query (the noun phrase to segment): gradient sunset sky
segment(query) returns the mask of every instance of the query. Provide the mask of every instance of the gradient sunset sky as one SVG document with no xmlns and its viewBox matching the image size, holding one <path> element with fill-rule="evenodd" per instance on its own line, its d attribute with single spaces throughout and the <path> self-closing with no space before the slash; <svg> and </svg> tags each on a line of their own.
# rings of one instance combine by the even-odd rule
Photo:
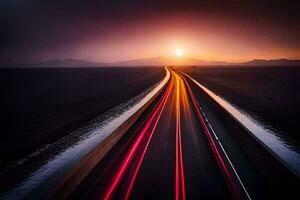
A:
<svg viewBox="0 0 300 200">
<path fill-rule="evenodd" d="M 172 56 L 176 48 L 183 49 L 186 57 L 196 58 L 205 60 L 237 62 L 250 60 L 255 58 L 262 59 L 284 58 L 295 59 L 300 59 L 300 4 L 296 1 L 227 0 L 194 1 L 186 0 L 163 1 L 153 0 L 145 1 L 95 0 L 91 1 L 69 0 L 1 0 L 0 5 L 0 63 L 36 62 L 46 60 L 74 58 L 102 62 L 110 62 L 133 59 L 163 56 Z"/>
</svg>

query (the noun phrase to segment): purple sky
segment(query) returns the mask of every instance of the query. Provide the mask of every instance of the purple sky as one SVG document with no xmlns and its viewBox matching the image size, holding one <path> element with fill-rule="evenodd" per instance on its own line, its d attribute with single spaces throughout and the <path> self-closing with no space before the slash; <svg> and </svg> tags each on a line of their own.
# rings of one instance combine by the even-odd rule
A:
<svg viewBox="0 0 300 200">
<path fill-rule="evenodd" d="M 132 1 L 100 0 L 96 1 L 52 0 L 39 1 L 35 0 L 1 0 L 0 5 L 0 63 L 33 62 L 46 60 L 70 58 L 91 60 L 101 62 L 106 62 L 160 56 L 170 56 L 177 47 L 185 50 L 185 56 L 208 60 L 243 61 L 255 58 L 300 58 L 300 4 L 295 1 L 222 0 L 200 1 L 179 0 L 171 1 Z"/>
</svg>

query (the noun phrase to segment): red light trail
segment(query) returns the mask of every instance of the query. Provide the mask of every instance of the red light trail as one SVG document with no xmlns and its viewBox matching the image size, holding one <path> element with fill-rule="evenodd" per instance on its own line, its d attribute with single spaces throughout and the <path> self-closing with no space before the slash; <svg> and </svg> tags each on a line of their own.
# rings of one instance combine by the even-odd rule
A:
<svg viewBox="0 0 300 200">
<path fill-rule="evenodd" d="M 185 79 L 184 79 L 188 88 L 189 93 L 191 97 L 192 101 L 197 113 L 199 119 L 201 123 L 212 150 L 221 169 L 221 170 L 223 173 L 227 183 L 235 199 L 242 199 L 234 183 L 233 179 L 226 166 L 223 160 L 213 139 L 209 130 L 201 113 L 199 104 L 198 103 L 190 87 Z"/>
<path fill-rule="evenodd" d="M 212 158 L 216 163 L 217 169 L 220 169 L 224 177 L 224 183 L 226 182 L 229 189 L 235 199 L 242 199 L 244 196 L 241 191 L 235 176 L 234 177 L 230 167 L 228 167 L 228 162 L 220 150 L 219 144 L 214 139 L 211 132 L 206 123 L 206 119 L 201 112 L 201 108 L 198 103 L 194 94 L 185 77 L 176 71 L 171 70 L 171 78 L 167 87 L 162 96 L 137 134 L 136 138 L 129 147 L 129 150 L 124 152 L 124 157 L 122 157 L 120 165 L 116 169 L 112 169 L 113 178 L 108 177 L 108 184 L 104 184 L 104 191 L 100 198 L 107 200 L 115 198 L 116 194 L 125 199 L 129 199 L 136 190 L 134 190 L 137 185 L 137 179 L 141 174 L 141 169 L 145 160 L 151 149 L 153 155 L 153 149 L 157 142 L 157 134 L 175 134 L 174 143 L 170 142 L 175 148 L 174 154 L 170 151 L 161 158 L 164 160 L 165 156 L 174 155 L 175 167 L 167 170 L 174 172 L 175 177 L 167 177 L 168 180 L 174 181 L 174 198 L 177 200 L 185 200 L 187 195 L 190 182 L 186 182 L 184 156 L 183 148 L 185 148 L 182 141 L 182 135 L 189 136 L 189 129 L 183 128 L 187 125 L 181 125 L 181 120 L 188 120 L 191 124 L 198 120 L 202 131 L 198 132 L 204 135 L 208 142 L 208 152 L 212 152 Z M 169 125 L 174 125 L 174 129 L 163 130 L 165 129 L 156 130 L 160 122 L 169 123 Z M 169 118 L 162 113 L 168 106 L 170 110 L 166 114 Z M 168 119 L 172 119 L 174 124 L 170 123 Z M 192 109 L 195 109 L 195 114 L 192 114 Z M 167 138 L 172 140 L 172 136 Z M 184 114 L 185 118 L 180 115 Z M 151 184 L 159 184 L 155 182 Z M 149 145 L 153 142 L 154 145 Z M 167 102 L 169 103 L 167 107 Z M 154 143 L 154 138 L 156 138 Z"/>
<path fill-rule="evenodd" d="M 146 137 L 149 133 L 150 131 L 150 136 L 145 147 L 142 155 L 139 162 L 138 166 L 135 171 L 133 178 L 128 189 L 126 193 L 126 200 L 129 196 L 131 191 L 137 174 L 140 166 L 143 160 L 145 154 L 147 150 L 148 146 L 153 134 L 161 115 L 162 110 L 166 102 L 167 97 L 168 97 L 171 90 L 171 86 L 170 84 L 167 91 L 158 105 L 155 109 L 149 120 L 146 125 L 142 130 L 140 134 L 136 140 L 128 153 L 122 163 L 119 169 L 116 174 L 112 180 L 112 181 L 104 195 L 101 199 L 103 199 L 108 200 L 112 198 L 115 190 L 117 189 L 118 185 L 122 179 L 132 160 L 141 143 L 142 139 Z M 151 130 L 151 125 L 154 121 L 156 117 L 155 125 L 154 125 Z"/>
</svg>

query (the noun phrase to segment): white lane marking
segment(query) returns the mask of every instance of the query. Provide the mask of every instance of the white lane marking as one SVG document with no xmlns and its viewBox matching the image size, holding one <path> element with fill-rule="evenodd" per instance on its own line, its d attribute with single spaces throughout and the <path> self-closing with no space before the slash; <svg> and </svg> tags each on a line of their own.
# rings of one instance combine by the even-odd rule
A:
<svg viewBox="0 0 300 200">
<path fill-rule="evenodd" d="M 223 147 L 222 143 L 221 142 L 217 136 L 214 130 L 211 125 L 206 118 L 205 118 L 210 128 L 213 133 L 213 134 L 221 148 L 227 159 L 234 172 L 238 179 L 238 180 L 246 194 L 249 199 L 251 200 L 251 198 L 248 192 L 240 178 L 237 172 L 230 159 L 227 153 Z"/>
<path fill-rule="evenodd" d="M 221 148 L 225 155 L 228 160 L 228 161 L 232 168 L 239 181 L 247 196 L 250 200 L 251 200 L 251 198 L 248 192 L 240 178 L 236 170 L 228 156 L 224 148 L 223 147 L 223 146 L 219 140 L 218 143 L 219 143 Z"/>
<path fill-rule="evenodd" d="M 204 112 L 202 111 L 201 110 L 202 115 L 203 115 L 206 122 L 208 122 L 208 119 L 206 117 Z"/>
<path fill-rule="evenodd" d="M 219 141 L 219 138 L 217 136 L 210 123 L 208 121 L 208 124 L 214 135 L 217 141 Z"/>
<path fill-rule="evenodd" d="M 196 102 L 197 105 L 205 119 L 205 120 L 209 126 L 211 130 L 212 131 L 214 136 L 221 148 L 224 154 L 235 174 L 238 179 L 238 180 L 242 187 L 248 198 L 249 199 L 251 200 L 251 198 L 248 192 L 239 176 L 228 155 L 224 148 L 223 147 L 222 143 L 220 141 L 211 125 L 206 117 L 206 116 L 203 110 L 202 111 L 202 107 L 197 103 L 199 102 Z M 190 79 L 196 83 L 197 83 L 197 82 L 193 80 L 190 76 L 187 75 Z"/>
</svg>

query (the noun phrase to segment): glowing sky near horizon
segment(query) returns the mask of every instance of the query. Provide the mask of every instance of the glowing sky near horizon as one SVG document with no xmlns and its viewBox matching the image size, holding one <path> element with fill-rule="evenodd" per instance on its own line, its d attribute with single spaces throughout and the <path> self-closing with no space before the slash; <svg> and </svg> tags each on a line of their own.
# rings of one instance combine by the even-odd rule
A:
<svg viewBox="0 0 300 200">
<path fill-rule="evenodd" d="M 105 2 L 99 1 L 80 1 L 76 2 L 65 0 L 46 0 L 42 5 L 34 1 L 6 1 L 0 2 L 0 19 L 2 30 L 0 34 L 0 63 L 23 62 L 70 58 L 90 60 L 100 62 L 113 62 L 123 60 L 164 56 L 174 56 L 174 49 L 179 48 L 184 49 L 184 57 L 196 58 L 204 60 L 240 62 L 253 59 L 300 58 L 300 24 L 299 3 L 275 1 L 244 1 L 230 0 L 216 1 L 176 0 L 171 4 L 166 1 L 153 0 L 149 1 L 125 1 L 113 0 Z"/>
</svg>

